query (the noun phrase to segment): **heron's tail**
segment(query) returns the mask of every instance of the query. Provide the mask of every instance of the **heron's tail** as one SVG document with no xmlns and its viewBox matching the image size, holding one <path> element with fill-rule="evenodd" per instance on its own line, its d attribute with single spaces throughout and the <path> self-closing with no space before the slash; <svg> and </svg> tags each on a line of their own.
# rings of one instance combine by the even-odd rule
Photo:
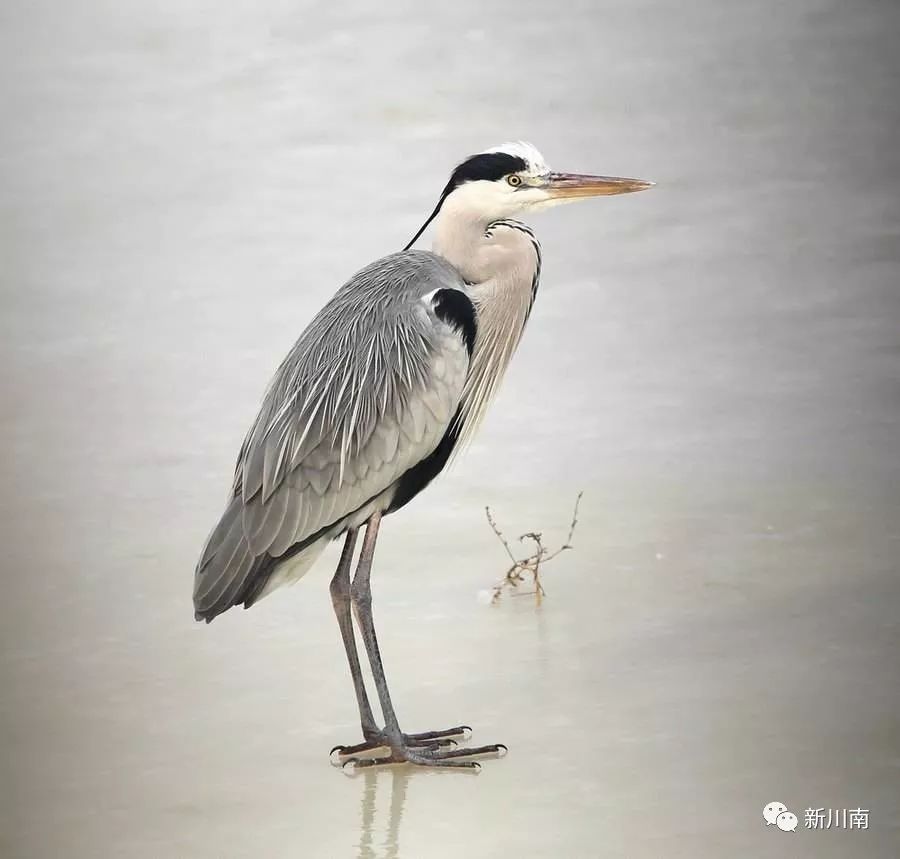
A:
<svg viewBox="0 0 900 859">
<path fill-rule="evenodd" d="M 246 609 L 280 585 L 292 583 L 307 572 L 328 542 L 328 537 L 317 535 L 292 547 L 279 557 L 273 557 L 267 553 L 256 555 L 252 550 L 244 530 L 243 501 L 238 495 L 232 499 L 221 519 L 208 538 L 195 572 L 193 598 L 196 620 L 210 621 L 229 608 L 242 603 Z"/>
<path fill-rule="evenodd" d="M 257 560 L 244 533 L 242 521 L 242 503 L 239 496 L 232 499 L 221 519 L 209 536 L 203 550 L 195 572 L 193 599 L 196 619 L 208 622 L 229 608 L 243 601 L 243 594 L 252 580 Z"/>
</svg>

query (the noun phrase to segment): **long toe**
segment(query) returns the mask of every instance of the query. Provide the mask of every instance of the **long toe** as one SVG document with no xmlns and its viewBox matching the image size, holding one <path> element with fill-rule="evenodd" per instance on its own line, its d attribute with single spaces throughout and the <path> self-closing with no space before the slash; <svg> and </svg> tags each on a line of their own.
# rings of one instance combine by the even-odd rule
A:
<svg viewBox="0 0 900 859">
<path fill-rule="evenodd" d="M 422 732 L 413 734 L 404 734 L 404 740 L 409 744 L 417 745 L 421 741 L 441 740 L 447 738 L 454 738 L 467 739 L 471 737 L 473 732 L 471 727 L 466 725 L 462 725 L 442 730 Z"/>
<path fill-rule="evenodd" d="M 340 762 L 345 769 L 353 770 L 389 764 L 407 763 L 418 766 L 437 768 L 455 768 L 473 770 L 478 770 L 482 767 L 479 762 L 467 759 L 476 756 L 487 755 L 504 756 L 508 748 L 503 744 L 493 744 L 469 748 L 449 748 L 433 746 L 411 746 L 405 744 L 393 747 L 389 756 L 373 757 L 362 757 L 350 756 Z"/>
<path fill-rule="evenodd" d="M 403 734 L 403 745 L 408 748 L 416 749 L 433 750 L 456 747 L 458 740 L 465 740 L 472 736 L 472 727 L 462 725 L 446 729 L 408 734 Z M 329 753 L 333 763 L 337 765 L 343 764 L 346 758 L 369 753 L 383 748 L 387 749 L 392 745 L 384 732 L 380 732 L 374 735 L 370 735 L 365 741 L 351 745 L 336 745 Z M 380 762 L 382 758 L 374 758 Z"/>
<path fill-rule="evenodd" d="M 329 755 L 333 763 L 338 764 L 342 763 L 341 759 L 349 756 L 353 756 L 363 754 L 383 748 L 389 748 L 389 743 L 386 737 L 380 737 L 376 740 L 367 740 L 354 745 L 340 745 L 333 747 Z"/>
<path fill-rule="evenodd" d="M 500 757 L 505 756 L 509 749 L 503 744 L 490 744 L 484 746 L 453 749 L 417 750 L 411 750 L 415 758 L 423 758 L 429 761 L 440 761 L 484 755 L 494 755 Z"/>
</svg>

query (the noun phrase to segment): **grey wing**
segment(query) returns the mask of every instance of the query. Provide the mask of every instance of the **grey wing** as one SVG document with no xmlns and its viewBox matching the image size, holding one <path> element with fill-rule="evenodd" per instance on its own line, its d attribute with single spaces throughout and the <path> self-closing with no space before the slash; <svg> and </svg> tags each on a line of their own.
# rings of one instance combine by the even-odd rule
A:
<svg viewBox="0 0 900 859">
<path fill-rule="evenodd" d="M 468 370 L 469 354 L 463 333 L 435 312 L 434 296 L 450 289 L 462 296 L 463 284 L 453 267 L 431 254 L 414 251 L 390 256 L 361 271 L 343 287 L 312 322 L 277 371 L 238 458 L 231 502 L 205 546 L 195 576 L 194 600 L 197 617 L 208 620 L 240 601 L 249 604 L 259 593 L 280 558 L 362 522 L 376 507 L 387 510 L 394 489 L 403 475 L 434 452 L 454 422 Z"/>
</svg>

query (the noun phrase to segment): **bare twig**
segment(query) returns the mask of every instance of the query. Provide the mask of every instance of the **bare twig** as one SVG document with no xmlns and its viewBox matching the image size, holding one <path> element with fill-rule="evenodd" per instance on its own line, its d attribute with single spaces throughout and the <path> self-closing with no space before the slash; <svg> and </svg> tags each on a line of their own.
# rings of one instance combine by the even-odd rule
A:
<svg viewBox="0 0 900 859">
<path fill-rule="evenodd" d="M 487 519 L 492 529 L 504 547 L 513 564 L 518 563 L 510 548 L 509 544 L 497 525 L 491 513 L 490 508 L 486 506 L 486 513 Z"/>
<path fill-rule="evenodd" d="M 572 548 L 572 543 L 573 535 L 578 523 L 578 515 L 580 502 L 583 495 L 583 490 L 578 493 L 576 499 L 572 519 L 565 544 L 555 551 L 543 559 L 547 561 L 555 557 L 563 551 L 567 550 Z"/>
<path fill-rule="evenodd" d="M 506 572 L 503 579 L 493 588 L 492 602 L 498 601 L 505 588 L 515 589 L 525 581 L 525 575 L 530 574 L 534 592 L 538 604 L 546 593 L 540 578 L 540 565 L 552 559 L 562 552 L 573 548 L 572 541 L 578 521 L 579 504 L 584 491 L 579 491 L 575 503 L 571 522 L 565 543 L 553 552 L 543 545 L 541 532 L 526 532 L 519 537 L 519 542 L 531 541 L 534 545 L 534 551 L 524 559 L 517 559 L 505 537 L 496 522 L 489 507 L 485 508 L 487 521 L 503 547 L 513 564 Z M 522 591 L 512 595 L 525 595 Z"/>
</svg>

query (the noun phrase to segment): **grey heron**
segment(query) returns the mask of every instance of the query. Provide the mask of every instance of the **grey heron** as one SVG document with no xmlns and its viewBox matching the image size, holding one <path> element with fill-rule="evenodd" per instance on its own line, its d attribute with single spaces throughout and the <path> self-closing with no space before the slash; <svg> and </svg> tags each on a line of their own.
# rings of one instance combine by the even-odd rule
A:
<svg viewBox="0 0 900 859">
<path fill-rule="evenodd" d="M 196 618 L 208 622 L 238 603 L 247 608 L 279 586 L 297 580 L 308 571 L 329 541 L 346 536 L 330 591 L 356 694 L 364 742 L 331 750 L 341 759 L 359 766 L 404 762 L 426 766 L 478 768 L 466 757 L 505 750 L 502 744 L 456 749 L 452 738 L 469 730 L 464 726 L 415 734 L 402 732 L 388 690 L 373 621 L 370 576 L 381 518 L 398 510 L 423 490 L 475 433 L 520 340 L 536 296 L 541 268 L 541 248 L 532 230 L 514 216 L 577 199 L 640 191 L 653 183 L 632 179 L 552 172 L 533 145 L 517 141 L 469 157 L 455 168 L 429 217 L 403 251 L 382 258 L 354 274 L 314 318 L 276 371 L 239 453 L 227 508 L 208 538 L 196 568 L 193 597 Z M 383 729 L 376 723 L 363 680 L 351 617 L 354 612 L 370 665 L 384 720 Z M 430 223 L 434 229 L 433 252 L 410 249 Z M 366 526 L 353 580 L 350 576 L 358 534 Z M 381 757 L 356 757 L 379 748 L 387 752 Z"/>
</svg>

